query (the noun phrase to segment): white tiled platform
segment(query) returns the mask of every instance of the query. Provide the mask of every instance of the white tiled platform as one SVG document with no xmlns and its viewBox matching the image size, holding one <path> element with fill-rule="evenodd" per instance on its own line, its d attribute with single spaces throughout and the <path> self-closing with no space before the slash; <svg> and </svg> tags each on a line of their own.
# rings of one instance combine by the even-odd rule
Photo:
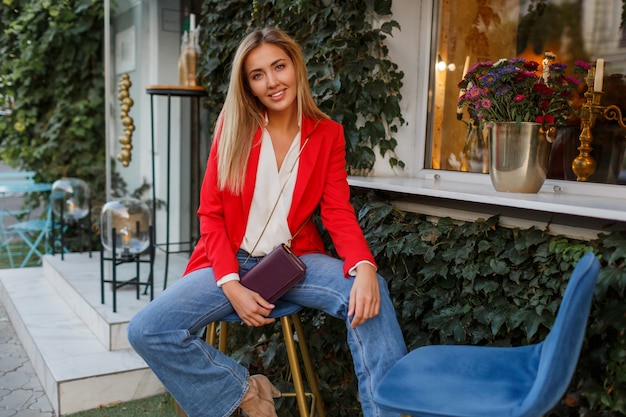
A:
<svg viewBox="0 0 626 417">
<path fill-rule="evenodd" d="M 95 251 L 90 259 L 89 254 L 65 254 L 63 262 L 60 256 L 45 255 L 42 267 L 34 268 L 0 270 L 0 297 L 9 317 L 58 416 L 65 415 L 111 403 L 142 398 L 165 392 L 164 388 L 144 362 L 130 347 L 126 338 L 126 326 L 132 316 L 149 302 L 149 295 L 143 295 L 143 288 L 138 301 L 134 287 L 117 290 L 117 313 L 112 313 L 112 292 L 108 283 L 105 287 L 105 304 L 101 304 L 100 279 L 100 254 Z M 186 255 L 170 255 L 168 286 L 180 277 L 187 260 Z M 162 291 L 164 275 L 163 269 L 164 259 L 161 253 L 155 261 L 155 298 Z M 118 267 L 118 281 L 134 277 L 134 265 L 126 264 Z M 148 275 L 147 264 L 142 264 L 141 278 L 145 281 Z"/>
</svg>

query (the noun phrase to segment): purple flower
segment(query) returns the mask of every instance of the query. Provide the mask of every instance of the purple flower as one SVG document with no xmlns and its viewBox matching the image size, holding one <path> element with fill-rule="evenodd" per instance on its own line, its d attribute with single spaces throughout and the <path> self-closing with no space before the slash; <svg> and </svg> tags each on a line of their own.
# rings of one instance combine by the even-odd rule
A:
<svg viewBox="0 0 626 417">
<path fill-rule="evenodd" d="M 560 72 L 562 72 L 565 70 L 566 66 L 565 64 L 561 63 L 554 63 L 549 66 L 550 71 Z"/>
<path fill-rule="evenodd" d="M 513 65 L 505 65 L 505 66 L 499 69 L 498 69 L 497 73 L 503 75 L 513 73 L 517 71 L 517 67 L 516 67 Z"/>
<path fill-rule="evenodd" d="M 496 73 L 492 72 L 489 72 L 484 76 L 480 79 L 484 84 L 484 85 L 488 87 L 492 86 L 497 82 L 499 78 Z"/>
<path fill-rule="evenodd" d="M 511 86 L 507 84 L 506 84 L 499 86 L 496 91 L 496 95 L 501 96 L 505 95 L 506 94 L 511 90 Z"/>
</svg>

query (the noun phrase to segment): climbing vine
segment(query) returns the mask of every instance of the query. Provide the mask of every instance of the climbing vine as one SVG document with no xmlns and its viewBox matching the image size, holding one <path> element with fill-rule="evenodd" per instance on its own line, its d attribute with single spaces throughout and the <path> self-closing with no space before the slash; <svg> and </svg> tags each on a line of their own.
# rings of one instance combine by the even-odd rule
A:
<svg viewBox="0 0 626 417">
<path fill-rule="evenodd" d="M 202 82 L 209 92 L 207 103 L 211 120 L 215 120 L 221 108 L 226 91 L 230 64 L 236 47 L 245 34 L 255 28 L 271 25 L 279 27 L 291 35 L 302 45 L 307 62 L 311 87 L 316 100 L 321 109 L 344 126 L 347 145 L 347 161 L 349 170 L 354 174 L 370 172 L 376 159 L 376 148 L 381 156 L 387 157 L 391 167 L 400 169 L 405 166 L 395 153 L 397 142 L 394 136 L 404 121 L 400 107 L 403 74 L 389 57 L 384 40 L 400 27 L 391 17 L 391 0 L 348 0 L 339 2 L 324 0 L 235 0 L 228 2 L 217 0 L 204 0 L 201 24 L 201 55 L 200 74 Z"/>
<path fill-rule="evenodd" d="M 39 181 L 51 182 L 66 175 L 84 179 L 94 190 L 105 190 L 105 137 L 103 42 L 103 2 L 95 0 L 55 1 L 23 0 L 4 0 L 0 12 L 0 96 L 12 98 L 11 115 L 0 117 L 0 158 L 13 167 L 37 172 Z"/>
</svg>

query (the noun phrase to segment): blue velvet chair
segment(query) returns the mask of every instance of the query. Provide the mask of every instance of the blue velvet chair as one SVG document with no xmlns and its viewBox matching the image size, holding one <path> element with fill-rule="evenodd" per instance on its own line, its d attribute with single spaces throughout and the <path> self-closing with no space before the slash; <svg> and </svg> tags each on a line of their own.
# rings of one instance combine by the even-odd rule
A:
<svg viewBox="0 0 626 417">
<path fill-rule="evenodd" d="M 545 340 L 537 344 L 519 347 L 494 347 L 451 345 L 437 345 L 421 347 L 407 354 L 385 375 L 374 395 L 375 402 L 382 408 L 411 416 L 432 417 L 540 417 L 554 407 L 564 395 L 575 370 L 584 337 L 600 263 L 592 253 L 587 253 L 577 264 L 569 281 L 553 326 Z"/>
</svg>

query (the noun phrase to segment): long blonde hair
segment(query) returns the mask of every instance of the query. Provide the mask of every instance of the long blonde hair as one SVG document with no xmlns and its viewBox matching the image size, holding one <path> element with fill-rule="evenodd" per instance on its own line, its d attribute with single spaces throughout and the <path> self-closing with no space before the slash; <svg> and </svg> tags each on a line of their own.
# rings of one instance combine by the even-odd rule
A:
<svg viewBox="0 0 626 417">
<path fill-rule="evenodd" d="M 246 59 L 252 50 L 265 43 L 276 45 L 283 49 L 293 62 L 296 76 L 298 117 L 304 116 L 314 119 L 329 118 L 317 106 L 312 97 L 307 74 L 306 66 L 301 48 L 294 40 L 281 30 L 270 27 L 256 30 L 247 35 L 240 44 L 236 52 L 233 60 L 228 91 L 222 111 L 217 122 L 217 131 L 219 135 L 218 152 L 218 186 L 220 190 L 226 189 L 236 194 L 240 194 L 243 190 L 248 160 L 251 150 L 256 129 L 264 123 L 265 108 L 257 97 L 253 95 L 249 87 L 244 67 Z"/>
</svg>

